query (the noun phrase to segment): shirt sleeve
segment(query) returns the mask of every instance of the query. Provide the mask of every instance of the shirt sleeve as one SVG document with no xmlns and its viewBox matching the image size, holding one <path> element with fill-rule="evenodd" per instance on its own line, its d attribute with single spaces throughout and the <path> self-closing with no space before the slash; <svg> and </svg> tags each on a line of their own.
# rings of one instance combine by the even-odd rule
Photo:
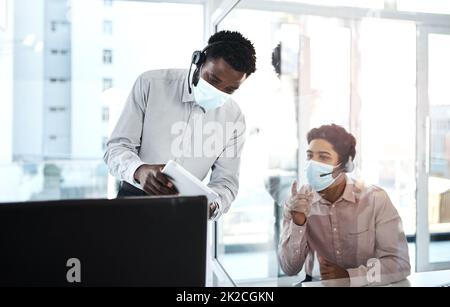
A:
<svg viewBox="0 0 450 307">
<path fill-rule="evenodd" d="M 218 159 L 213 163 L 210 181 L 208 186 L 220 195 L 217 204 L 219 208 L 219 212 L 215 219 L 219 218 L 220 216 L 228 211 L 232 203 L 236 197 L 239 189 L 239 176 L 241 155 L 245 141 L 245 136 L 246 130 L 245 119 L 242 113 L 240 113 L 233 127 L 234 129 L 232 135 Z"/>
<path fill-rule="evenodd" d="M 294 223 L 288 208 L 284 204 L 282 230 L 279 247 L 278 248 L 278 257 L 282 270 L 288 275 L 296 275 L 301 271 L 309 251 L 309 249 L 305 233 L 308 221 L 307 220 L 303 226 L 298 225 Z"/>
<path fill-rule="evenodd" d="M 122 113 L 108 141 L 106 151 L 104 155 L 104 160 L 112 176 L 121 181 L 125 181 L 140 189 L 141 187 L 134 179 L 134 173 L 141 165 L 146 164 L 140 160 L 138 155 L 141 145 L 141 141 L 144 116 L 147 104 L 149 84 L 141 75 L 135 83 L 131 92 L 127 100 Z"/>
<path fill-rule="evenodd" d="M 362 265 L 357 268 L 347 269 L 350 277 L 351 286 L 380 285 L 396 282 L 404 279 L 410 275 L 410 266 L 407 242 L 403 229 L 401 219 L 386 192 L 382 191 L 377 191 L 374 200 L 376 202 L 375 217 L 376 226 L 375 243 L 376 247 L 375 254 L 375 258 L 369 260 L 367 266 Z"/>
</svg>

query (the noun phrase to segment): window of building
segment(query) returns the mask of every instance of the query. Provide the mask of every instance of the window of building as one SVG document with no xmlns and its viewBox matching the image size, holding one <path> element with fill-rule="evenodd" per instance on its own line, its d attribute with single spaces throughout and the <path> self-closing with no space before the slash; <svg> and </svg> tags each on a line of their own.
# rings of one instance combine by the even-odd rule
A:
<svg viewBox="0 0 450 307">
<path fill-rule="evenodd" d="M 66 111 L 66 107 L 60 106 L 56 106 L 54 107 L 49 107 L 50 112 L 62 112 Z"/>
<path fill-rule="evenodd" d="M 104 20 L 103 23 L 103 33 L 106 35 L 112 35 L 113 33 L 113 24 L 111 20 Z"/>
<path fill-rule="evenodd" d="M 103 78 L 103 91 L 105 91 L 113 87 L 113 80 L 110 78 Z"/>
<path fill-rule="evenodd" d="M 110 111 L 108 107 L 103 107 L 102 110 L 102 120 L 103 122 L 107 122 L 109 121 Z"/>
<path fill-rule="evenodd" d="M 109 49 L 105 49 L 104 51 L 103 49 L 103 63 L 106 64 L 112 64 L 113 62 L 113 51 Z"/>
</svg>

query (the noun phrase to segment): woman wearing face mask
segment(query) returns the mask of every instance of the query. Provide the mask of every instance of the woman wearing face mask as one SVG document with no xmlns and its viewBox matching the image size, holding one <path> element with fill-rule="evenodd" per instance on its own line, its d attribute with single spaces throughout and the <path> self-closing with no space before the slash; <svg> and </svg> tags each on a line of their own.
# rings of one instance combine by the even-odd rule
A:
<svg viewBox="0 0 450 307">
<path fill-rule="evenodd" d="M 291 197 L 285 202 L 283 227 L 279 249 L 279 259 L 282 268 L 287 275 L 296 275 L 301 271 L 307 255 L 315 252 L 319 258 L 321 280 L 342 279 L 338 285 L 364 286 L 370 284 L 384 284 L 402 280 L 410 274 L 410 267 L 407 243 L 400 218 L 387 193 L 382 189 L 373 185 L 368 186 L 353 180 L 346 174 L 353 170 L 353 162 L 356 152 L 356 139 L 343 128 L 334 124 L 312 129 L 307 136 L 309 147 L 307 151 L 306 172 L 307 183 L 298 189 L 297 181 L 292 184 Z"/>
</svg>

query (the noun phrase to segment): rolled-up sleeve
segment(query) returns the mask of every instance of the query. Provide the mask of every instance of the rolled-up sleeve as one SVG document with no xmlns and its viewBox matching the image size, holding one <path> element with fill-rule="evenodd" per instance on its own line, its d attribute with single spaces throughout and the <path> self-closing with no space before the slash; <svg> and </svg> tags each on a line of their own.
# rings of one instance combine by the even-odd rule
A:
<svg viewBox="0 0 450 307">
<path fill-rule="evenodd" d="M 375 249 L 375 258 L 368 261 L 371 265 L 367 266 L 362 265 L 357 268 L 347 269 L 351 282 L 351 286 L 358 286 L 384 284 L 400 281 L 410 275 L 410 266 L 407 242 L 406 237 L 403 230 L 402 223 L 397 211 L 391 202 L 386 192 L 382 191 L 378 191 L 376 197 L 375 202 L 377 205 L 376 209 Z"/>
<path fill-rule="evenodd" d="M 127 100 L 122 113 L 114 130 L 113 131 L 107 144 L 107 149 L 104 155 L 104 160 L 112 176 L 121 181 L 125 181 L 141 189 L 139 184 L 134 180 L 134 173 L 140 166 L 144 164 L 141 160 L 138 155 L 141 145 L 143 122 L 147 103 L 149 86 L 148 81 L 144 79 L 141 75 L 135 83 L 131 92 Z"/>
<path fill-rule="evenodd" d="M 295 224 L 292 219 L 289 209 L 284 205 L 282 232 L 278 249 L 278 257 L 282 270 L 288 275 L 296 275 L 301 271 L 309 251 L 309 249 L 305 233 L 308 221 L 302 226 Z"/>
<path fill-rule="evenodd" d="M 232 136 L 226 144 L 224 149 L 221 154 L 216 160 L 213 165 L 210 180 L 208 186 L 218 193 L 220 197 L 217 203 L 219 207 L 219 211 L 217 218 L 228 211 L 232 203 L 238 194 L 239 186 L 239 178 L 241 155 L 245 141 L 246 126 L 244 117 L 242 113 L 240 113 L 234 123 L 234 128 L 232 132 Z"/>
</svg>

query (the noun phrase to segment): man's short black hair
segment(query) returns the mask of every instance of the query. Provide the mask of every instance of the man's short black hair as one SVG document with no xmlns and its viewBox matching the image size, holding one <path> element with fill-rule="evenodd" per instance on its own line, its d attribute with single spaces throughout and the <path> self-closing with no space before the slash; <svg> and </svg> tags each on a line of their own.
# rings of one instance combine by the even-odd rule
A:
<svg viewBox="0 0 450 307">
<path fill-rule="evenodd" d="M 314 128 L 308 132 L 307 139 L 309 145 L 313 139 L 323 139 L 329 142 L 333 146 L 334 150 L 338 153 L 339 159 L 339 163 L 346 163 L 350 156 L 353 161 L 356 154 L 356 140 L 354 136 L 346 131 L 343 127 L 333 124 L 329 125 L 324 125 L 318 128 Z"/>
<path fill-rule="evenodd" d="M 246 73 L 247 77 L 256 71 L 256 52 L 254 47 L 250 40 L 246 39 L 241 33 L 234 31 L 228 31 L 220 31 L 211 36 L 207 43 L 210 44 L 217 42 L 221 42 L 220 44 L 214 45 L 207 49 L 206 54 L 207 59 L 216 59 L 223 58 L 234 70 L 241 72 Z"/>
</svg>

